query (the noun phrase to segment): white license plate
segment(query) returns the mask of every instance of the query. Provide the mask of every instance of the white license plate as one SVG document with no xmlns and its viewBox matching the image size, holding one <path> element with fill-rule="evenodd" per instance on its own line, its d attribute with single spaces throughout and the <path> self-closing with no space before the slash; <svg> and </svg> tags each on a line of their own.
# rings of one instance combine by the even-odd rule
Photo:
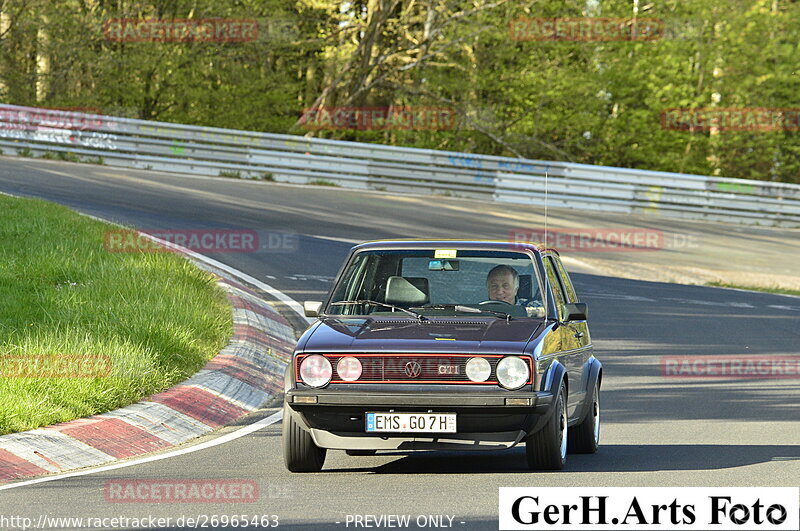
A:
<svg viewBox="0 0 800 531">
<path fill-rule="evenodd" d="M 366 432 L 403 432 L 426 433 L 456 433 L 456 413 L 388 413 L 372 412 L 366 414 Z"/>
</svg>

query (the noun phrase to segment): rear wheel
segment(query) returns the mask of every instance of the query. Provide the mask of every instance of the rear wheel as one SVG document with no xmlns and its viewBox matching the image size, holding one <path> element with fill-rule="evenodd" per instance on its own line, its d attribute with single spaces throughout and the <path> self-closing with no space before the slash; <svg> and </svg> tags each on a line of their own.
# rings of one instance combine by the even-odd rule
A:
<svg viewBox="0 0 800 531">
<path fill-rule="evenodd" d="M 533 470 L 559 470 L 563 468 L 566 462 L 567 446 L 567 425 L 566 390 L 562 384 L 560 388 L 554 404 L 552 413 L 550 418 L 544 427 L 538 431 L 528 436 L 526 440 L 526 454 L 528 467 Z"/>
<path fill-rule="evenodd" d="M 293 472 L 317 472 L 322 469 L 326 455 L 326 449 L 318 447 L 314 442 L 310 434 L 299 425 L 293 418 L 287 405 L 284 403 L 282 435 L 284 461 L 287 469 Z"/>
<path fill-rule="evenodd" d="M 594 383 L 589 405 L 590 409 L 583 421 L 579 424 L 569 429 L 568 438 L 568 449 L 570 453 L 583 454 L 589 454 L 596 453 L 599 445 L 600 423 L 600 414 L 599 391 L 597 382 Z"/>
</svg>

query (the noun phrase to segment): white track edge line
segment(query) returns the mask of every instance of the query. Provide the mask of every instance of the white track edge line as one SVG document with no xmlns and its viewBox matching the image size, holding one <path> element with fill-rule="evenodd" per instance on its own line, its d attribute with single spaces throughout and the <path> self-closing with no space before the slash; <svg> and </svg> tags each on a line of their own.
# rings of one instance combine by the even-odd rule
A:
<svg viewBox="0 0 800 531">
<path fill-rule="evenodd" d="M 243 427 L 235 431 L 199 444 L 165 453 L 101 467 L 34 479 L 4 485 L 0 485 L 0 491 L 26 486 L 69 478 L 89 475 L 119 469 L 187 454 L 226 443 L 244 436 L 275 423 L 282 419 L 283 411 L 278 411 L 270 416 Z"/>
</svg>

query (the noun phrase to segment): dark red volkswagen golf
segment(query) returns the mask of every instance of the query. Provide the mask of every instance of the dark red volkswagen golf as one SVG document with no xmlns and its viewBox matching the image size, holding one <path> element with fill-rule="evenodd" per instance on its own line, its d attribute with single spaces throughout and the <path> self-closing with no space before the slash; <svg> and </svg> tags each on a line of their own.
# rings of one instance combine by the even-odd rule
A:
<svg viewBox="0 0 800 531">
<path fill-rule="evenodd" d="M 319 318 L 301 337 L 286 372 L 283 430 L 284 459 L 288 469 L 297 472 L 320 471 L 328 449 L 346 450 L 351 455 L 367 454 L 382 450 L 404 451 L 444 449 L 497 450 L 525 443 L 527 464 L 532 469 L 552 470 L 564 467 L 568 453 L 595 453 L 599 442 L 599 393 L 602 377 L 601 363 L 595 358 L 588 327 L 586 303 L 581 303 L 556 251 L 529 244 L 475 241 L 380 241 L 353 247 L 326 302 L 305 302 L 306 315 Z"/>
</svg>

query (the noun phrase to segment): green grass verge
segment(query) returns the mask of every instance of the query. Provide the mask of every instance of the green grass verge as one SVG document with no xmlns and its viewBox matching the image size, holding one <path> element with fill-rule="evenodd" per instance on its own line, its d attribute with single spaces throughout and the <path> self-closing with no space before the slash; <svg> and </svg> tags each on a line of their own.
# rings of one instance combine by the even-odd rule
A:
<svg viewBox="0 0 800 531">
<path fill-rule="evenodd" d="M 339 184 L 332 181 L 321 179 L 314 179 L 316 180 L 311 180 L 306 184 L 318 186 L 336 187 L 340 187 L 340 185 Z"/>
<path fill-rule="evenodd" d="M 165 389 L 195 373 L 226 344 L 232 333 L 231 305 L 210 274 L 200 270 L 179 256 L 168 252 L 132 253 L 107 251 L 104 246 L 104 232 L 118 228 L 79 215 L 62 206 L 38 200 L 20 199 L 0 195 L 0 404 L 0 433 L 16 432 L 114 409 L 134 402 L 143 397 Z M 94 366 L 111 371 L 98 371 L 75 361 L 82 359 L 99 361 Z"/>
<path fill-rule="evenodd" d="M 770 293 L 800 296 L 800 291 L 796 290 L 788 289 L 777 287 L 767 287 L 745 286 L 721 282 L 708 282 L 706 286 L 729 288 L 763 292 Z"/>
</svg>

